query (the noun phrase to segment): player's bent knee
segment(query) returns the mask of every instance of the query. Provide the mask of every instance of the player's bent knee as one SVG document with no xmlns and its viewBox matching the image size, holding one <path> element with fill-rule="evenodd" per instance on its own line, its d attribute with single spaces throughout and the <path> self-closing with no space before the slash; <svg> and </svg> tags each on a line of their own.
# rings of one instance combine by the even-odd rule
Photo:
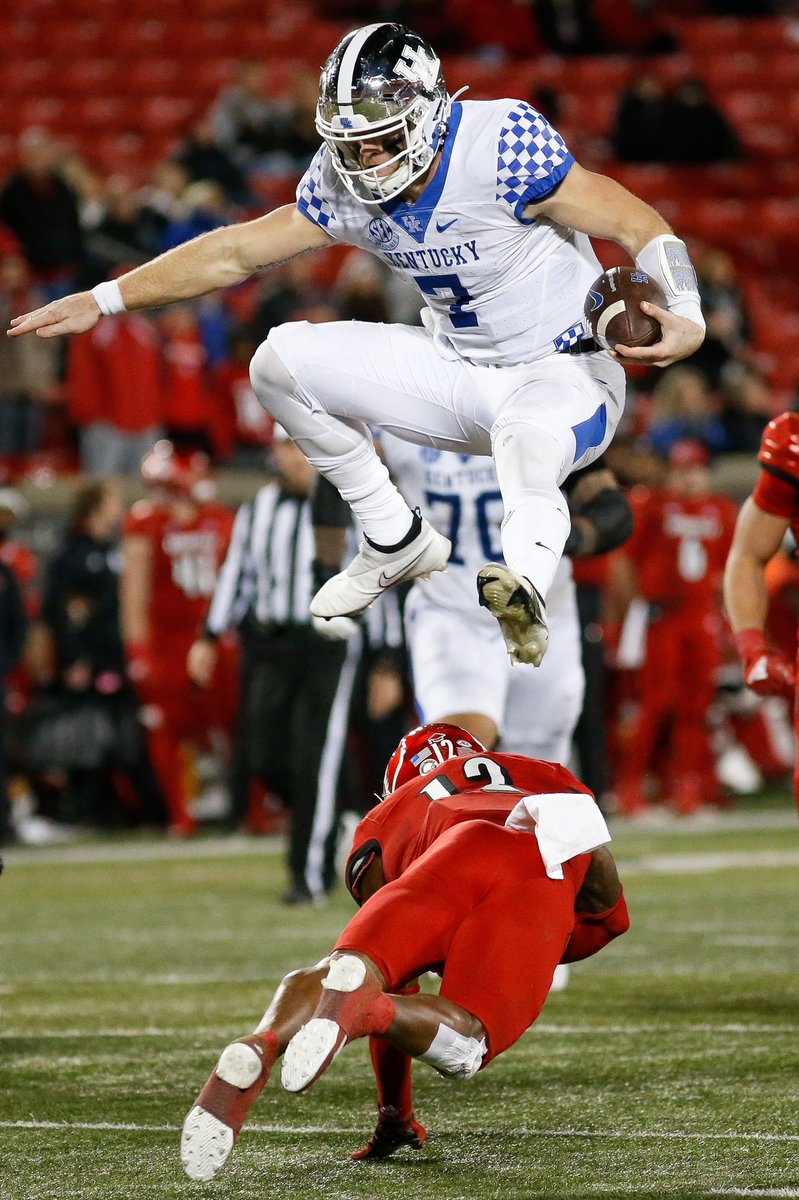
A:
<svg viewBox="0 0 799 1200">
<path fill-rule="evenodd" d="M 427 1051 L 419 1056 L 419 1060 L 431 1065 L 438 1073 L 447 1078 L 463 1080 L 471 1079 L 478 1072 L 487 1051 L 487 1044 L 484 1036 L 477 1037 L 464 1035 L 444 1024 L 440 1024 L 436 1035 Z M 482 1031 L 482 1027 L 476 1021 L 476 1026 Z"/>
<path fill-rule="evenodd" d="M 509 485 L 513 488 L 539 487 L 542 482 L 557 483 L 564 465 L 563 451 L 557 440 L 550 434 L 534 426 L 521 422 L 513 422 L 494 431 L 493 454 L 502 489 Z"/>
<path fill-rule="evenodd" d="M 263 407 L 274 414 L 276 408 L 280 407 L 280 398 L 295 393 L 296 381 L 275 347 L 279 344 L 279 340 L 273 336 L 279 330 L 273 330 L 268 337 L 257 349 L 250 363 L 250 378 L 253 389 L 259 401 Z"/>
</svg>

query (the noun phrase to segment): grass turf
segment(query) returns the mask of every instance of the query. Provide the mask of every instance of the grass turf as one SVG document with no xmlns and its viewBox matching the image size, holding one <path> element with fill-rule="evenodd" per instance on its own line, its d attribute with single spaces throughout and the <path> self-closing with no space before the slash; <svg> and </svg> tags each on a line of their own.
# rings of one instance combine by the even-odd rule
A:
<svg viewBox="0 0 799 1200">
<path fill-rule="evenodd" d="M 225 1169 L 211 1185 L 193 1184 L 182 1173 L 177 1150 L 179 1126 L 223 1045 L 255 1024 L 283 973 L 323 955 L 352 910 L 342 893 L 325 910 L 281 908 L 278 899 L 284 877 L 279 851 L 264 844 L 207 843 L 170 847 L 141 843 L 10 854 L 0 893 L 0 1199 L 13 1200 L 161 1200 L 206 1195 L 232 1200 L 317 1197 L 374 1200 L 620 1197 L 799 1196 L 799 1131 L 796 1126 L 799 1013 L 799 924 L 796 917 L 797 832 L 784 800 L 785 823 L 756 828 L 678 825 L 644 830 L 618 822 L 613 832 L 634 922 L 629 935 L 574 971 L 567 992 L 551 997 L 535 1029 L 468 1085 L 448 1083 L 423 1066 L 415 1070 L 417 1113 L 431 1131 L 427 1148 L 378 1164 L 352 1164 L 347 1157 L 373 1127 L 374 1103 L 366 1046 L 352 1046 L 308 1096 L 291 1097 L 271 1081 Z"/>
</svg>

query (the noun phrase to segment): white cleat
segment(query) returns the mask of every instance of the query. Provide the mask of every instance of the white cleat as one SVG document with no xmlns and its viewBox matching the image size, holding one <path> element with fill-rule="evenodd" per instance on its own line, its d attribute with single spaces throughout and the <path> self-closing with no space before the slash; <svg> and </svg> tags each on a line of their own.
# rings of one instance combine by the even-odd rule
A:
<svg viewBox="0 0 799 1200">
<path fill-rule="evenodd" d="M 220 1120 L 196 1105 L 184 1121 L 180 1151 L 182 1164 L 187 1175 L 193 1180 L 200 1182 L 211 1180 L 225 1163 L 233 1147 L 234 1141 L 234 1131 Z"/>
<path fill-rule="evenodd" d="M 358 553 L 346 569 L 327 581 L 313 597 L 310 607 L 312 616 L 326 618 L 355 616 L 365 610 L 387 589 L 419 577 L 427 579 L 432 572 L 445 570 L 452 547 L 449 541 L 422 517 L 420 533 L 403 549 L 387 552 L 377 550 L 364 540 Z"/>
<path fill-rule="evenodd" d="M 281 1084 L 288 1092 L 300 1092 L 309 1087 L 332 1062 L 346 1043 L 346 1037 L 341 1028 L 335 1021 L 325 1018 L 312 1018 L 292 1038 L 284 1055 L 281 1070 Z"/>
<path fill-rule="evenodd" d="M 499 622 L 511 660 L 515 663 L 530 663 L 535 666 L 540 665 L 548 645 L 548 629 L 544 604 L 541 598 L 527 579 L 516 574 L 503 564 L 489 563 L 477 573 L 477 586 L 480 605 L 489 609 Z"/>
<path fill-rule="evenodd" d="M 264 1046 L 264 1040 L 257 1034 L 230 1044 L 223 1052 L 215 1068 L 184 1123 L 180 1148 L 181 1161 L 187 1176 L 196 1181 L 207 1181 L 213 1178 L 227 1160 L 250 1109 L 266 1083 L 277 1051 Z"/>
</svg>

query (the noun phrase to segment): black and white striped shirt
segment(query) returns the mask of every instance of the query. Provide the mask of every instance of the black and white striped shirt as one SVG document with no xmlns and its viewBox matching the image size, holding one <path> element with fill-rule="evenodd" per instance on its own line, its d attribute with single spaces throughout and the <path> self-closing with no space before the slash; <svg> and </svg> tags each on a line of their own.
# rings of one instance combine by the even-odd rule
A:
<svg viewBox="0 0 799 1200">
<path fill-rule="evenodd" d="M 216 636 L 240 624 L 249 615 L 263 625 L 309 625 L 314 549 L 310 499 L 283 491 L 278 483 L 270 483 L 259 490 L 253 502 L 245 503 L 238 510 L 228 551 L 217 581 L 206 625 L 209 635 Z"/>
</svg>

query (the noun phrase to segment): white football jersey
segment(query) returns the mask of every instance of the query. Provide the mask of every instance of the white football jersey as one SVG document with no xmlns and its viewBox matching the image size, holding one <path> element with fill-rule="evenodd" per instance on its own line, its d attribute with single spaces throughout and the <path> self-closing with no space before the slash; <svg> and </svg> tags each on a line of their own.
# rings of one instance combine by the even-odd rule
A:
<svg viewBox="0 0 799 1200">
<path fill-rule="evenodd" d="M 418 289 L 427 305 L 422 318 L 444 357 L 459 357 L 478 364 L 513 365 L 541 359 L 588 336 L 583 316 L 585 296 L 602 269 L 587 236 L 541 217 L 531 221 L 522 215 L 526 206 L 550 196 L 575 163 L 560 134 L 525 101 L 504 99 L 493 101 L 454 102 L 438 170 L 416 203 L 408 206 L 400 197 L 379 206 L 362 204 L 347 191 L 333 167 L 329 149 L 322 145 L 297 189 L 297 208 L 336 240 L 370 250 Z"/>
<path fill-rule="evenodd" d="M 496 627 L 496 620 L 487 609 L 479 608 L 476 581 L 478 570 L 488 562 L 504 562 L 500 538 L 503 504 L 493 460 L 489 457 L 466 455 L 412 444 L 382 430 L 378 435 L 385 459 L 395 483 L 411 507 L 419 507 L 426 518 L 451 541 L 452 548 L 447 571 L 433 573 L 428 581 L 414 586 L 423 588 L 425 599 L 450 611 L 467 612 L 490 627 Z M 562 557 L 547 598 L 547 609 L 550 614 L 558 607 L 560 598 L 573 589 L 571 559 Z"/>
</svg>

